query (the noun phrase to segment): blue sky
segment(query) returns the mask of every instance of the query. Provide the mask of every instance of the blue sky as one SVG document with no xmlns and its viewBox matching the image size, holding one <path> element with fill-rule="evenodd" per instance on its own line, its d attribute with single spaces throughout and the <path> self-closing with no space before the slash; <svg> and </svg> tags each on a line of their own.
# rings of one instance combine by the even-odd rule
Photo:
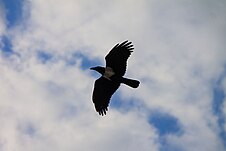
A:
<svg viewBox="0 0 226 151">
<path fill-rule="evenodd" d="M 2 2 L 6 10 L 6 17 L 7 21 L 6 24 L 8 28 L 12 27 L 13 26 L 22 18 L 23 0 L 3 0 Z"/>
<path fill-rule="evenodd" d="M 0 94 L 0 120 L 3 126 L 0 136 L 0 150 L 9 151 L 14 149 L 21 150 L 73 150 L 88 150 L 92 147 L 98 150 L 103 150 L 107 147 L 111 150 L 152 150 L 156 151 L 197 150 L 222 151 L 226 149 L 226 105 L 225 100 L 226 84 L 225 33 L 225 9 L 226 5 L 225 1 L 208 2 L 200 0 L 196 2 L 176 1 L 171 2 L 165 1 L 127 1 L 123 2 L 117 1 L 111 3 L 98 0 L 94 2 L 66 0 L 65 2 L 36 0 L 32 1 L 20 0 L 0 0 L 1 13 L 0 18 L 0 66 L 1 72 L 0 83 L 2 92 Z M 104 57 L 115 44 L 129 38 L 134 43 L 135 49 L 129 61 L 127 76 L 142 80 L 139 89 L 132 89 L 125 86 L 121 87 L 112 98 L 108 115 L 102 118 L 95 112 L 91 99 L 92 90 L 94 81 L 99 75 L 88 70 L 91 66 L 104 65 Z"/>
<path fill-rule="evenodd" d="M 213 89 L 213 93 L 214 97 L 213 98 L 213 106 L 212 104 L 213 111 L 218 118 L 217 121 L 218 119 L 218 125 L 220 128 L 221 129 L 219 134 L 222 139 L 222 140 L 226 140 L 226 132 L 224 128 L 224 125 L 226 121 L 225 120 L 225 116 L 223 112 L 222 107 L 224 102 L 225 96 L 224 88 L 223 88 L 221 83 L 222 83 L 223 78 L 225 78 L 226 74 L 226 68 L 224 68 L 224 70 L 222 74 L 221 74 L 219 78 L 216 82 L 216 84 L 214 88 Z M 224 141 L 224 145 L 226 146 L 226 141 Z"/>
</svg>

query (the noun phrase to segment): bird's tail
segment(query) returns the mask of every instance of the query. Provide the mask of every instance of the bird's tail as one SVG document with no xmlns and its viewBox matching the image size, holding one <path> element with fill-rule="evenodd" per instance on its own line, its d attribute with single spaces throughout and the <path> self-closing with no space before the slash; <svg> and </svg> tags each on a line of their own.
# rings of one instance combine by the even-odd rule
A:
<svg viewBox="0 0 226 151">
<path fill-rule="evenodd" d="M 139 86 L 140 82 L 137 80 L 130 79 L 126 78 L 123 77 L 121 83 L 123 83 L 133 88 L 137 88 Z"/>
</svg>

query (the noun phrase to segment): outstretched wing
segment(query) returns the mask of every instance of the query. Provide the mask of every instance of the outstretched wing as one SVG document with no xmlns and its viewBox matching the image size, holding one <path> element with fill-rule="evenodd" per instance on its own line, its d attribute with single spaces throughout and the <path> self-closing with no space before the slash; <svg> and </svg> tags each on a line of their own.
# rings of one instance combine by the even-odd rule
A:
<svg viewBox="0 0 226 151">
<path fill-rule="evenodd" d="M 94 85 L 93 96 L 92 95 L 93 102 L 95 106 L 96 111 L 99 112 L 100 115 L 104 115 L 108 109 L 107 109 L 110 102 L 110 98 L 119 87 L 120 85 L 120 83 L 116 83 L 109 80 L 103 77 L 100 77 L 100 78 L 96 80 Z"/>
<path fill-rule="evenodd" d="M 134 49 L 132 43 L 133 42 L 124 41 L 123 43 L 115 45 L 107 55 L 105 58 L 107 67 L 111 67 L 116 74 L 120 76 L 123 76 L 125 73 L 126 72 L 127 60 L 131 54 L 132 50 Z"/>
</svg>

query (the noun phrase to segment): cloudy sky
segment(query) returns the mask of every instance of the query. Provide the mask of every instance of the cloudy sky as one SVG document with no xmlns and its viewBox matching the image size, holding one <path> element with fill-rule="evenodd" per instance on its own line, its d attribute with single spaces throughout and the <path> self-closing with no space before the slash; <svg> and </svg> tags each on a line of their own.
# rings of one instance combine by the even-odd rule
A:
<svg viewBox="0 0 226 151">
<path fill-rule="evenodd" d="M 0 151 L 107 151 L 138 151 L 226 151 L 226 145 L 226 6 L 226 0 L 160 0 L 116 0 L 112 1 L 98 0 L 0 0 Z M 104 57 L 114 45 L 127 39 L 133 42 L 135 49 L 129 60 L 126 76 L 140 80 L 142 85 L 137 89 L 132 89 L 123 84 L 113 97 L 110 106 L 107 116 L 101 117 L 95 112 L 91 98 L 94 80 L 100 76 L 88 69 L 92 66 L 105 65 Z"/>
</svg>

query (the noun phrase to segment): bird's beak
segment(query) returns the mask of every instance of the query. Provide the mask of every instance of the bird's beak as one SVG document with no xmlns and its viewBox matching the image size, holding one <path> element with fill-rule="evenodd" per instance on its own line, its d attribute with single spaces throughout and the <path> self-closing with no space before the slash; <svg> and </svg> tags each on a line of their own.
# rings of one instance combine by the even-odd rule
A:
<svg viewBox="0 0 226 151">
<path fill-rule="evenodd" d="M 91 66 L 90 70 L 94 70 L 93 66 L 92 68 Z"/>
</svg>

